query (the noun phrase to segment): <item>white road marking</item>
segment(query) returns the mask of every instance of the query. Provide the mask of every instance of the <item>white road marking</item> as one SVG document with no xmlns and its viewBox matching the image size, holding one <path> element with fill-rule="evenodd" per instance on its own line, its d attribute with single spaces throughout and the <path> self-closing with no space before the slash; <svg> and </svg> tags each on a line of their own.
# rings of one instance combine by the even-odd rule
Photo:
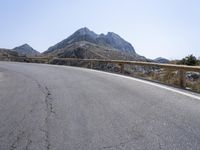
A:
<svg viewBox="0 0 200 150">
<path fill-rule="evenodd" d="M 100 73 L 103 73 L 108 75 L 117 76 L 115 77 L 120 77 L 132 80 L 139 82 L 140 82 L 154 86 L 170 91 L 180 94 L 184 95 L 185 96 L 200 100 L 200 96 L 194 95 L 186 92 L 180 91 L 177 89 L 176 89 L 162 85 L 158 83 L 154 83 L 149 81 L 144 80 L 132 77 L 130 77 L 122 75 L 112 73 L 106 72 L 95 70 L 90 70 L 93 71 Z"/>
<path fill-rule="evenodd" d="M 96 70 L 85 68 L 76 67 L 68 66 L 58 66 L 54 65 L 54 66 L 59 67 L 68 67 L 76 69 L 85 70 L 86 70 L 99 73 L 110 75 L 123 78 L 128 79 L 135 81 L 140 82 L 154 86 L 167 90 L 173 92 L 186 96 L 192 98 L 200 100 L 200 96 L 194 95 L 193 94 L 182 91 L 179 90 L 174 88 L 165 86 L 166 85 L 162 85 L 158 83 L 153 83 L 153 82 L 140 79 L 136 78 L 123 75 L 113 73 L 101 71 L 100 70 Z M 50 66 L 52 66 L 51 64 Z"/>
</svg>

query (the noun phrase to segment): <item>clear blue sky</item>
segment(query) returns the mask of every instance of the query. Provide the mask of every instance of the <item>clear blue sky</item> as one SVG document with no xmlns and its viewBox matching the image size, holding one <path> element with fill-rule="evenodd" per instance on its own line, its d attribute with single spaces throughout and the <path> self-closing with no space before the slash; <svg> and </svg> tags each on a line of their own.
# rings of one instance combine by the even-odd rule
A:
<svg viewBox="0 0 200 150">
<path fill-rule="evenodd" d="M 135 47 L 136 52 L 149 58 L 154 58 L 160 56 L 172 59 L 181 58 L 189 54 L 193 54 L 199 57 L 200 53 L 200 0 L 0 0 L 0 48 L 11 48 L 26 43 L 30 44 L 33 48 L 42 52 L 51 46 L 64 39 L 78 29 L 85 26 L 98 33 L 106 33 L 109 31 L 115 32 L 131 43 Z"/>
</svg>

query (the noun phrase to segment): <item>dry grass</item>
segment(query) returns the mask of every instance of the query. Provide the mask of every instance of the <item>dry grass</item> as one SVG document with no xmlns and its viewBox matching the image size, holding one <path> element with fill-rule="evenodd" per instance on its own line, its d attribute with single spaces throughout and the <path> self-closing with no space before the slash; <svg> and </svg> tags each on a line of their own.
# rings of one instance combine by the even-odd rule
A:
<svg viewBox="0 0 200 150">
<path fill-rule="evenodd" d="M 170 85 L 178 87 L 180 87 L 180 85 L 179 72 L 177 70 L 161 69 L 154 70 L 151 68 L 148 69 L 152 71 L 138 71 L 136 68 L 138 67 L 126 67 L 127 71 L 131 72 L 130 75 L 133 76 L 143 78 L 148 80 L 152 80 L 158 82 L 159 82 Z M 193 90 L 191 91 L 199 92 L 200 94 L 200 79 L 196 80 L 192 80 L 186 79 L 186 89 Z"/>
<path fill-rule="evenodd" d="M 190 90 L 200 93 L 200 80 L 196 81 L 188 81 L 187 80 L 186 85 Z"/>
</svg>

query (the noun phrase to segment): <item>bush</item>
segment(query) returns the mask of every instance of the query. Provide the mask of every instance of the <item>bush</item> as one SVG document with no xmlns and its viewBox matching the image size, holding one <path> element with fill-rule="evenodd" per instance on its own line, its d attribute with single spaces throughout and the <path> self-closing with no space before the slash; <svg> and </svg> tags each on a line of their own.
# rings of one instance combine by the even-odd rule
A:
<svg viewBox="0 0 200 150">
<path fill-rule="evenodd" d="M 180 64 L 192 66 L 198 65 L 199 63 L 199 62 L 195 56 L 191 55 L 188 56 L 184 58 L 180 61 L 177 63 Z"/>
</svg>

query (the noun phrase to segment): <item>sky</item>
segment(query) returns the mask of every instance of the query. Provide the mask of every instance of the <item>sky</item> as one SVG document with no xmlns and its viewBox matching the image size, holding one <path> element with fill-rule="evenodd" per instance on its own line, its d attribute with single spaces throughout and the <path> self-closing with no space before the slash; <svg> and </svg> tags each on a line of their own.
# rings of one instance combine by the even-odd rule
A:
<svg viewBox="0 0 200 150">
<path fill-rule="evenodd" d="M 47 50 L 50 46 L 54 45 L 72 34 L 80 28 L 87 27 L 91 30 L 99 34 L 100 33 L 114 32 L 133 45 L 137 53 L 151 59 L 158 57 L 164 57 L 170 59 L 179 59 L 191 54 L 195 55 L 196 57 L 200 57 L 200 0 L 0 0 L 0 47 L 10 49 L 23 44 L 27 43 L 35 49 L 41 52 Z"/>
</svg>

